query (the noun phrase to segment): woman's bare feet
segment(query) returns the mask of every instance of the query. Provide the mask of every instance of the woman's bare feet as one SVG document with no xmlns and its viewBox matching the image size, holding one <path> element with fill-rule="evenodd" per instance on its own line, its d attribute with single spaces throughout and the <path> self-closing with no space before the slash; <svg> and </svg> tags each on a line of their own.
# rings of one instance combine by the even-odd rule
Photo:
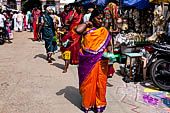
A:
<svg viewBox="0 0 170 113">
<path fill-rule="evenodd" d="M 52 53 L 49 53 L 48 56 L 48 63 L 52 63 Z"/>
<path fill-rule="evenodd" d="M 63 73 L 66 73 L 67 71 L 68 70 L 63 70 L 62 74 Z"/>
<path fill-rule="evenodd" d="M 48 63 L 52 63 L 52 62 L 51 58 L 48 58 Z"/>
</svg>

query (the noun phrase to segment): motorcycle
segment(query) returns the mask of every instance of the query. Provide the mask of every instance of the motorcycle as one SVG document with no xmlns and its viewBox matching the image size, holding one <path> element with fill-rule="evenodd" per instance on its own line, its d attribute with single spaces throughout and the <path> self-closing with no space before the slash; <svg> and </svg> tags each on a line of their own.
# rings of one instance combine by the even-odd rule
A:
<svg viewBox="0 0 170 113">
<path fill-rule="evenodd" d="M 147 70 L 148 68 L 150 72 L 151 79 L 156 86 L 162 90 L 164 90 L 169 91 L 170 89 L 170 44 L 168 44 L 164 41 L 162 42 L 158 42 L 151 45 L 153 46 L 151 46 L 154 51 L 151 55 L 147 64 Z"/>
<path fill-rule="evenodd" d="M 4 28 L 0 28 L 0 45 L 3 45 L 5 43 L 6 37 L 5 33 L 3 29 Z"/>
</svg>

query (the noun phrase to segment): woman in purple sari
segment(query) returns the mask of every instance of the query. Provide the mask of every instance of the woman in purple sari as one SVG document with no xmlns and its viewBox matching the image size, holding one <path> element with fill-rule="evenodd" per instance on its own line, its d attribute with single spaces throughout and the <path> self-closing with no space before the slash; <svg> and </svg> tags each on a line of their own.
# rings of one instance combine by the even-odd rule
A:
<svg viewBox="0 0 170 113">
<path fill-rule="evenodd" d="M 93 110 L 97 113 L 102 113 L 106 106 L 106 97 L 105 99 L 106 93 L 107 74 L 108 72 L 108 58 L 103 57 L 104 53 L 108 53 L 108 46 L 110 49 L 110 43 L 109 43 L 111 38 L 106 28 L 102 27 L 101 26 L 103 21 L 104 13 L 102 9 L 95 9 L 92 13 L 90 20 L 90 21 L 80 25 L 77 27 L 76 32 L 79 34 L 83 34 L 84 38 L 81 50 L 80 51 L 79 61 L 80 61 L 78 69 L 79 77 L 79 85 L 80 93 L 82 97 L 82 110 L 86 113 L 88 113 L 89 110 Z"/>
</svg>

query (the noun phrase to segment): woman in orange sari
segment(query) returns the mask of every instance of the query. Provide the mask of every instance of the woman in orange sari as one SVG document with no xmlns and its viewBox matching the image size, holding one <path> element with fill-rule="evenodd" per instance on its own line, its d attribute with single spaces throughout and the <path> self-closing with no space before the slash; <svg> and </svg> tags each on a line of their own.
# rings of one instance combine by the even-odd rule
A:
<svg viewBox="0 0 170 113">
<path fill-rule="evenodd" d="M 82 45 L 82 47 L 80 51 L 79 60 L 78 75 L 79 73 L 79 87 L 80 93 L 82 97 L 82 110 L 86 113 L 91 110 L 95 111 L 97 113 L 102 113 L 106 106 L 106 97 L 105 99 L 106 93 L 107 76 L 108 70 L 108 58 L 103 58 L 103 54 L 107 52 L 110 47 L 110 41 L 111 37 L 109 33 L 105 27 L 101 27 L 103 21 L 104 15 L 103 9 L 95 9 L 92 13 L 91 17 L 89 22 L 85 22 L 84 24 L 79 25 L 75 31 L 79 34 L 83 34 L 84 35 L 84 39 Z"/>
<path fill-rule="evenodd" d="M 67 46 L 61 48 L 61 50 L 64 54 L 65 51 L 69 51 L 71 52 L 71 56 L 70 63 L 73 64 L 78 64 L 79 62 L 79 52 L 81 44 L 81 36 L 76 33 L 75 30 L 76 28 L 80 23 L 82 19 L 82 15 L 83 16 L 81 12 L 81 6 L 78 2 L 75 7 L 76 7 L 73 11 L 72 10 L 66 18 L 65 23 L 65 24 L 69 26 L 69 31 L 62 39 L 63 44 L 67 43 L 67 44 Z M 69 61 L 65 59 L 64 58 L 65 62 L 65 68 L 63 72 L 64 73 L 66 73 L 69 65 Z M 66 42 L 70 42 L 68 43 Z"/>
</svg>

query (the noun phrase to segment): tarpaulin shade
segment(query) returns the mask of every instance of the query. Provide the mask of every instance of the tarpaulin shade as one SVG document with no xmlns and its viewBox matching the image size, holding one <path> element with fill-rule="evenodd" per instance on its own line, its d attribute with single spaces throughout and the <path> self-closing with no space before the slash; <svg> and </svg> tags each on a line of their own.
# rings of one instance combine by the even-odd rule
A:
<svg viewBox="0 0 170 113">
<path fill-rule="evenodd" d="M 86 6 L 88 8 L 94 8 L 94 4 L 90 1 L 86 1 L 82 2 L 82 5 Z"/>
<path fill-rule="evenodd" d="M 119 0 L 83 0 L 82 3 L 84 5 L 88 5 L 89 3 L 93 3 L 100 6 L 105 7 L 109 4 L 108 3 L 112 2 L 116 4 L 120 3 L 119 2 Z"/>
<path fill-rule="evenodd" d="M 99 5 L 105 7 L 109 4 L 108 3 L 112 2 L 116 4 L 120 3 L 119 2 L 119 0 L 97 0 L 97 5 Z"/>
<path fill-rule="evenodd" d="M 130 6 L 135 7 L 139 9 L 142 9 L 150 7 L 151 5 L 149 1 L 150 0 L 122 0 L 124 6 Z"/>
</svg>

